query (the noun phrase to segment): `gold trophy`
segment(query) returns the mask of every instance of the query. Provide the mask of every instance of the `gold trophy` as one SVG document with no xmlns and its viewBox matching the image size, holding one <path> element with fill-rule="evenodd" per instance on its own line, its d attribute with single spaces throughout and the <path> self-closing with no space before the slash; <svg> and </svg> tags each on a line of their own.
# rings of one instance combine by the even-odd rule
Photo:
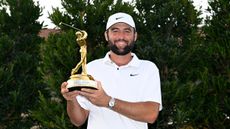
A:
<svg viewBox="0 0 230 129">
<path fill-rule="evenodd" d="M 77 90 L 81 90 L 81 88 L 84 88 L 97 89 L 97 84 L 93 77 L 92 76 L 87 74 L 86 64 L 87 62 L 87 58 L 86 60 L 87 54 L 87 46 L 86 42 L 87 36 L 87 32 L 82 30 L 80 30 L 76 32 L 77 39 L 76 40 L 77 42 L 80 47 L 81 60 L 80 61 L 76 66 L 76 67 L 72 69 L 70 79 L 66 82 L 68 82 L 67 89 L 68 87 L 69 91 Z M 81 74 L 77 74 L 78 71 L 80 67 L 82 67 L 82 71 Z"/>
</svg>

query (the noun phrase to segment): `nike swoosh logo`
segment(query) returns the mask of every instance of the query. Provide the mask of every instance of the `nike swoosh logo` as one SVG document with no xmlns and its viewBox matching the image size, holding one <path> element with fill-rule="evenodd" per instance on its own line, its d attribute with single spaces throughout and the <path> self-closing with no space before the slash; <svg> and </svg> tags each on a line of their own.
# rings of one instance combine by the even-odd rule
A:
<svg viewBox="0 0 230 129">
<path fill-rule="evenodd" d="M 117 17 L 116 20 L 118 20 L 124 17 Z"/>
<path fill-rule="evenodd" d="M 136 76 L 140 74 L 138 74 L 130 74 L 130 76 Z"/>
</svg>

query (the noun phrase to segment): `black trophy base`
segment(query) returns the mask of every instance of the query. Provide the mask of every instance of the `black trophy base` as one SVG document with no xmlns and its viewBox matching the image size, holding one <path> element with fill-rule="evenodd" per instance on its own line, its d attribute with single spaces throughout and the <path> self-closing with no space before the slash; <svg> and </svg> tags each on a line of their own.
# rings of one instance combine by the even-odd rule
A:
<svg viewBox="0 0 230 129">
<path fill-rule="evenodd" d="M 98 89 L 94 87 L 82 86 L 74 86 L 76 87 L 72 87 L 68 88 L 69 92 L 74 91 L 76 90 L 81 91 L 82 88 L 85 88 L 97 90 Z"/>
</svg>

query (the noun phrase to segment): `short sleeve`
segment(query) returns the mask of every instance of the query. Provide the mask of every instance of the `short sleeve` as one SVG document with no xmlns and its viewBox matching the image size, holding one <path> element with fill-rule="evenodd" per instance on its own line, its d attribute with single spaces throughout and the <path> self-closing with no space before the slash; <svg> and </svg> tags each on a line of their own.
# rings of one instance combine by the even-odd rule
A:
<svg viewBox="0 0 230 129">
<path fill-rule="evenodd" d="M 159 110 L 162 110 L 163 107 L 162 106 L 161 88 L 159 72 L 158 68 L 154 65 L 152 66 L 151 64 L 151 68 L 148 69 L 148 73 L 149 73 L 147 78 L 146 79 L 144 86 L 145 86 L 143 98 L 143 100 L 147 101 L 151 101 L 156 102 L 160 104 L 160 106 Z"/>
</svg>

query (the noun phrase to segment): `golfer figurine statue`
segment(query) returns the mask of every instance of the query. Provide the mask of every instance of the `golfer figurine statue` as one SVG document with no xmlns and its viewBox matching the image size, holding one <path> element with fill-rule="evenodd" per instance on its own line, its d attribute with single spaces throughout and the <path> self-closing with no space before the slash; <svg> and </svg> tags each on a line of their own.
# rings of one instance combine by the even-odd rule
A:
<svg viewBox="0 0 230 129">
<path fill-rule="evenodd" d="M 93 77 L 92 76 L 87 74 L 86 63 L 87 65 L 87 45 L 86 41 L 87 37 L 88 36 L 86 31 L 81 30 L 76 32 L 77 39 L 76 40 L 78 44 L 80 47 L 81 60 L 80 61 L 76 66 L 76 67 L 72 69 L 70 79 L 66 82 L 68 82 L 67 89 L 68 87 L 69 91 L 77 90 L 81 90 L 81 88 L 86 88 L 97 89 L 97 84 Z M 82 67 L 82 71 L 81 74 L 77 74 L 77 73 L 80 68 L 81 67 Z"/>
</svg>

